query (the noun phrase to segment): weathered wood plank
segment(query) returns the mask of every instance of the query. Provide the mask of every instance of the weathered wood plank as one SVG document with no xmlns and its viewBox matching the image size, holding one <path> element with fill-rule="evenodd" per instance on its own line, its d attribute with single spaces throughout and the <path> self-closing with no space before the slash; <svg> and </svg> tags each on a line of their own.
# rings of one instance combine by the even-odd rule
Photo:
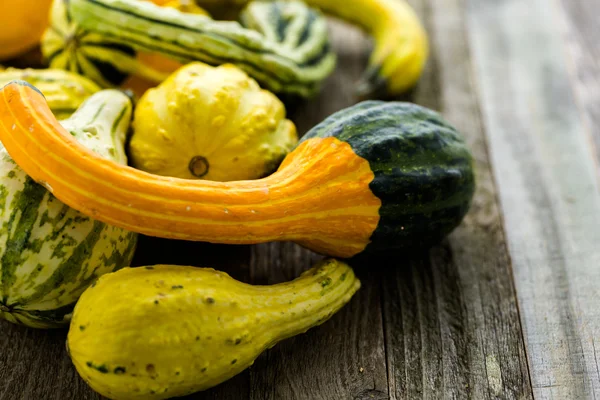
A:
<svg viewBox="0 0 600 400">
<path fill-rule="evenodd" d="M 587 130 L 592 134 L 592 139 L 595 144 L 598 157 L 600 157 L 600 32 L 600 0 L 562 0 L 562 6 L 559 10 L 559 15 L 565 15 L 564 33 L 568 47 L 567 55 L 572 76 L 579 108 L 582 112 Z"/>
<path fill-rule="evenodd" d="M 468 7 L 470 35 L 496 179 L 498 184 L 515 279 L 534 393 L 540 399 L 579 399 L 600 397 L 600 379 L 595 347 L 600 340 L 600 310 L 598 299 L 600 248 L 600 196 L 593 152 L 578 111 L 569 78 L 564 44 L 561 38 L 562 15 L 556 7 L 557 3 L 543 0 L 505 0 L 499 1 L 471 0 Z"/>
<path fill-rule="evenodd" d="M 427 24 L 432 44 L 431 60 L 419 87 L 414 94 L 414 101 L 440 111 L 465 134 L 476 159 L 478 187 L 473 207 L 462 226 L 457 229 L 446 242 L 432 251 L 403 258 L 396 257 L 397 273 L 384 281 L 384 314 L 391 398 L 400 399 L 431 398 L 469 398 L 478 399 L 495 398 L 516 399 L 531 398 L 531 392 L 510 267 L 483 129 L 479 101 L 473 81 L 465 29 L 464 1 L 460 0 L 411 1 Z"/>
<path fill-rule="evenodd" d="M 65 347 L 66 331 L 62 330 L 41 332 L 12 325 L 1 320 L 0 325 L 0 400 L 29 399 L 57 400 L 68 399 L 100 399 L 100 397 L 91 391 L 83 381 L 79 379 L 76 372 L 66 354 Z"/>
<path fill-rule="evenodd" d="M 251 369 L 251 399 L 256 400 L 322 400 L 355 399 L 375 400 L 388 398 L 383 330 L 379 292 L 380 278 L 373 274 L 359 273 L 363 286 L 350 303 L 327 323 L 304 334 L 281 343 L 261 356 Z M 326 83 L 321 95 L 313 101 L 299 105 L 293 114 L 293 118 L 302 134 L 332 113 L 353 104 L 357 101 L 353 94 L 355 83 L 366 66 L 369 46 L 365 36 L 355 29 L 336 22 L 332 26 L 332 39 L 339 57 L 337 71 Z M 293 244 L 268 244 L 254 247 L 251 269 L 251 278 L 254 283 L 270 284 L 293 279 L 321 258 Z"/>
</svg>

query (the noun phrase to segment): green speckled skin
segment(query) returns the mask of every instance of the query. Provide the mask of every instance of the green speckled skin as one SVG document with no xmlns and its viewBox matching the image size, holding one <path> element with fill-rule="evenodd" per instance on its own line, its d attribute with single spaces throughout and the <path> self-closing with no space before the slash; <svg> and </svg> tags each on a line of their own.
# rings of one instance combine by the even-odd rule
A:
<svg viewBox="0 0 600 400">
<path fill-rule="evenodd" d="M 32 180 L 10 157 L 5 149 L 0 144 L 0 317 L 12 322 L 38 328 L 57 327 L 68 323 L 68 317 L 81 293 L 100 275 L 128 266 L 133 256 L 137 240 L 136 234 L 95 221 L 60 202 L 43 186 Z M 82 143 L 99 154 L 122 163 L 127 163 L 122 149 L 131 116 L 131 104 L 126 95 L 116 91 L 102 91 L 91 97 L 70 119 L 63 121 L 63 125 Z"/>
<path fill-rule="evenodd" d="M 470 207 L 475 188 L 475 180 L 472 157 L 461 134 L 436 112 L 414 104 L 397 102 L 366 101 L 332 115 L 305 135 L 302 141 L 317 137 L 335 137 L 349 144 L 357 155 L 367 160 L 375 176 L 369 188 L 382 202 L 379 223 L 365 252 L 376 252 L 397 249 L 408 249 L 428 247 L 438 242 L 453 230 L 460 223 Z"/>
</svg>

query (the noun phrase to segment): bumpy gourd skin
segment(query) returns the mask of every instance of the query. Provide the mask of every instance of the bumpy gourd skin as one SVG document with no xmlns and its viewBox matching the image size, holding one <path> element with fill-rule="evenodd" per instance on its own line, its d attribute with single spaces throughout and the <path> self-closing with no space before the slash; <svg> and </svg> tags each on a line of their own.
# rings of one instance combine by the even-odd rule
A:
<svg viewBox="0 0 600 400">
<path fill-rule="evenodd" d="M 140 99 L 135 112 L 134 131 L 129 148 L 133 167 L 155 174 L 188 179 L 203 179 L 221 181 L 256 179 L 269 174 L 275 170 L 286 155 L 297 143 L 296 129 L 293 123 L 285 118 L 285 108 L 279 99 L 270 92 L 260 89 L 259 85 L 240 69 L 232 65 L 226 65 L 215 68 L 201 63 L 192 63 L 180 69 L 158 87 L 150 90 Z"/>
<path fill-rule="evenodd" d="M 253 286 L 236 281 L 224 273 L 210 269 L 176 266 L 161 266 L 126 269 L 102 277 L 83 294 L 75 309 L 68 337 L 70 355 L 80 375 L 94 390 L 111 399 L 162 399 L 185 395 L 212 387 L 232 377 L 250 366 L 261 353 L 282 340 L 301 333 L 324 322 L 347 303 L 361 285 L 351 268 L 337 260 L 326 260 L 293 281 L 273 286 Z"/>
<path fill-rule="evenodd" d="M 369 68 L 360 83 L 358 89 L 358 93 L 364 96 L 379 95 L 396 95 L 405 91 L 415 85 L 421 75 L 428 57 L 429 47 L 426 33 L 414 10 L 403 0 L 306 0 L 306 3 L 361 27 L 371 34 L 375 42 L 375 48 L 371 56 Z M 195 0 L 200 5 L 206 8 L 217 17 L 231 13 L 232 7 L 240 7 L 249 0 Z"/>
</svg>

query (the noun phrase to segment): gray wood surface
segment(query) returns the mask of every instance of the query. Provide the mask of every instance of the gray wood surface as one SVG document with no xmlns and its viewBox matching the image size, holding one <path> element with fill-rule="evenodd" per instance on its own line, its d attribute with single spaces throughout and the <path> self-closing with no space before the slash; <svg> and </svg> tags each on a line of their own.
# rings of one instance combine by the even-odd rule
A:
<svg viewBox="0 0 600 400">
<path fill-rule="evenodd" d="M 259 357 L 253 367 L 216 388 L 186 398 L 202 400 L 251 400 L 494 399 L 583 399 L 600 397 L 600 375 L 595 348 L 600 344 L 600 309 L 597 286 L 600 281 L 600 198 L 597 161 L 600 144 L 600 0 L 409 0 L 425 23 L 431 39 L 431 58 L 419 87 L 402 98 L 440 111 L 465 134 L 476 160 L 478 188 L 472 209 L 465 221 L 445 242 L 428 252 L 368 257 L 353 264 L 364 285 L 354 299 L 326 324 L 279 344 Z M 27 399 L 101 399 L 78 377 L 64 350 L 66 331 L 36 331 L 0 322 L 0 400 Z M 250 246 L 223 246 L 143 238 L 134 265 L 166 263 L 208 266 L 220 269 L 245 282 L 268 284 L 292 279 L 322 257 L 289 243 Z M 327 82 L 321 95 L 311 102 L 287 105 L 302 134 L 331 113 L 357 102 L 353 94 L 354 84 L 365 67 L 371 47 L 367 35 L 333 20 L 331 32 L 340 63 L 336 72 Z"/>
<path fill-rule="evenodd" d="M 426 2 L 412 2 L 428 25 L 432 46 L 429 68 L 414 96 L 414 101 L 440 111 L 466 135 L 476 160 L 478 188 L 472 209 L 462 226 L 454 232 L 446 243 L 430 252 L 409 260 L 398 259 L 394 280 L 385 280 L 384 310 L 390 383 L 394 399 L 432 398 L 483 399 L 489 398 L 520 399 L 529 398 L 531 393 L 508 255 L 506 248 L 480 113 L 479 99 L 474 86 L 470 54 L 467 43 L 463 0 L 430 0 Z"/>
<path fill-rule="evenodd" d="M 579 399 L 600 397 L 600 381 L 596 351 L 600 336 L 600 313 L 598 305 L 598 283 L 600 279 L 600 197 L 594 151 L 573 94 L 573 87 L 568 68 L 567 51 L 562 35 L 565 21 L 557 2 L 509 0 L 497 1 L 471 0 L 468 8 L 471 43 L 496 179 L 498 184 L 510 250 L 534 394 L 539 399 Z"/>
<path fill-rule="evenodd" d="M 562 31 L 567 45 L 566 60 L 570 72 L 578 106 L 583 117 L 585 127 L 592 136 L 596 151 L 599 156 L 600 142 L 600 15 L 600 0 L 562 0 L 562 3 L 558 4 L 558 13 L 564 16 Z"/>
</svg>

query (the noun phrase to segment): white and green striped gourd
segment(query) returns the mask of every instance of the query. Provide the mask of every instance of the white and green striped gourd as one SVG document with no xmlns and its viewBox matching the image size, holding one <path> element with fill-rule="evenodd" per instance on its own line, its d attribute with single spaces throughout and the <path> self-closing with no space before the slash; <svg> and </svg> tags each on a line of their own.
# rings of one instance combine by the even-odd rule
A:
<svg viewBox="0 0 600 400">
<path fill-rule="evenodd" d="M 37 328 L 57 327 L 67 323 L 75 302 L 84 290 L 99 276 L 129 265 L 136 246 L 137 234 L 96 221 L 63 204 L 52 195 L 52 188 L 43 182 L 36 183 L 13 161 L 4 148 L 0 145 L 0 318 L 16 323 Z M 62 121 L 62 125 L 82 144 L 104 157 L 126 165 L 127 159 L 124 150 L 125 136 L 130 124 L 132 109 L 131 100 L 124 93 L 114 90 L 105 90 L 94 94 L 67 120 Z"/>
</svg>

